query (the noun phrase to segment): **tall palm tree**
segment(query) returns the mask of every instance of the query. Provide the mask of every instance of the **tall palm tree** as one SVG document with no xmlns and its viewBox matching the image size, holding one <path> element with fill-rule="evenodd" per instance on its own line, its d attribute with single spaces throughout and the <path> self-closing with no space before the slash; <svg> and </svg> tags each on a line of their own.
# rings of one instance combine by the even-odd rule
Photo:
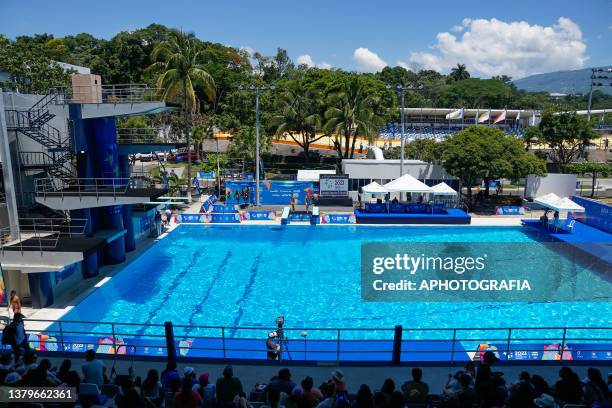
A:
<svg viewBox="0 0 612 408">
<path fill-rule="evenodd" d="M 306 163 L 309 163 L 309 152 L 311 144 L 326 136 L 324 135 L 316 136 L 317 127 L 321 131 L 321 116 L 319 113 L 319 102 L 317 96 L 305 88 L 303 82 L 290 84 L 287 88 L 279 97 L 280 113 L 276 115 L 272 118 L 272 124 L 277 127 L 276 134 L 277 137 L 283 137 L 287 135 L 303 149 Z"/>
<path fill-rule="evenodd" d="M 375 112 L 375 108 L 379 101 L 377 97 L 371 95 L 365 94 L 361 82 L 356 76 L 342 83 L 340 90 L 336 93 L 330 96 L 330 106 L 325 113 L 326 124 L 323 127 L 326 133 L 335 135 L 334 144 L 340 158 L 353 158 L 357 136 L 360 135 L 370 139 L 374 134 L 382 122 L 381 117 Z M 344 147 L 341 146 L 343 141 Z"/>
<path fill-rule="evenodd" d="M 214 81 L 211 75 L 207 72 L 202 64 L 204 57 L 202 48 L 194 37 L 177 30 L 171 30 L 168 39 L 158 44 L 152 51 L 151 58 L 154 63 L 148 68 L 160 72 L 156 85 L 160 90 L 164 101 L 175 99 L 182 97 L 184 128 L 187 147 L 190 148 L 189 115 L 198 109 L 198 100 L 196 94 L 196 90 L 199 86 L 208 100 L 213 100 L 215 89 Z M 188 187 L 191 185 L 191 155 L 188 151 L 188 164 L 187 171 Z M 190 187 L 187 194 L 190 195 Z"/>
<path fill-rule="evenodd" d="M 465 64 L 457 64 L 456 67 L 452 68 L 450 73 L 449 75 L 454 81 L 458 81 L 470 78 L 470 76 L 469 72 L 468 72 Z"/>
</svg>

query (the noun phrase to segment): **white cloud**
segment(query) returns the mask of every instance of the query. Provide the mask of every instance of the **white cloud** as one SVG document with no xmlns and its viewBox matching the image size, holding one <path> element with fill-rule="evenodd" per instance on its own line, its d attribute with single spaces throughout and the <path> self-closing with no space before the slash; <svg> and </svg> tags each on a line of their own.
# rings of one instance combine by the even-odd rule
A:
<svg viewBox="0 0 612 408">
<path fill-rule="evenodd" d="M 381 70 L 388 65 L 388 64 L 375 53 L 366 48 L 361 47 L 356 49 L 353 54 L 353 58 L 357 63 L 359 68 L 364 71 L 371 72 L 377 72 Z"/>
<path fill-rule="evenodd" d="M 437 33 L 437 43 L 433 46 L 434 52 L 413 52 L 410 57 L 410 65 L 441 71 L 447 71 L 460 62 L 467 65 L 468 70 L 485 76 L 508 75 L 517 78 L 536 73 L 568 69 L 581 69 L 589 58 L 586 54 L 586 47 L 580 27 L 569 18 L 560 17 L 555 25 L 549 26 L 531 25 L 524 21 L 506 22 L 493 18 L 489 20 L 483 19 L 464 19 L 461 24 L 463 33 L 455 35 L 448 32 Z"/>
<path fill-rule="evenodd" d="M 320 63 L 315 63 L 315 62 L 312 57 L 308 54 L 303 54 L 305 55 L 300 55 L 296 60 L 297 64 L 300 65 L 305 65 L 310 68 L 316 67 L 322 69 L 329 69 L 333 68 L 333 66 L 325 61 L 321 61 Z"/>
<path fill-rule="evenodd" d="M 252 47 L 246 46 L 242 46 L 238 49 L 241 51 L 245 51 L 249 56 L 252 56 L 254 53 L 254 49 Z"/>
<path fill-rule="evenodd" d="M 310 68 L 315 66 L 314 60 L 312 58 L 309 54 L 303 54 L 305 55 L 300 55 L 297 59 L 298 66 L 299 65 L 305 65 L 309 67 Z"/>
<path fill-rule="evenodd" d="M 608 28 L 608 29 L 612 30 L 612 26 L 611 24 Z"/>
<path fill-rule="evenodd" d="M 411 71 L 415 71 L 413 66 L 410 64 L 404 61 L 400 60 L 398 60 L 396 64 L 396 65 L 401 67 L 407 70 Z"/>
</svg>

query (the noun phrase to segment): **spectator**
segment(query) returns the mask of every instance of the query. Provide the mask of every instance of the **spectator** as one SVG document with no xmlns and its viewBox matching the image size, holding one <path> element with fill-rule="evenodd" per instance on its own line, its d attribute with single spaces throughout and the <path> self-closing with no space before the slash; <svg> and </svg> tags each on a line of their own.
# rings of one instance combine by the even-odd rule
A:
<svg viewBox="0 0 612 408">
<path fill-rule="evenodd" d="M 448 374 L 448 379 L 443 389 L 443 396 L 448 397 L 446 398 L 453 399 L 459 393 L 463 390 L 463 388 L 459 381 L 460 376 L 467 375 L 464 371 L 459 371 L 454 375 Z"/>
<path fill-rule="evenodd" d="M 188 366 L 184 368 L 184 378 L 188 378 L 191 381 L 192 385 L 192 386 L 197 384 L 196 375 L 195 371 L 193 367 Z"/>
<path fill-rule="evenodd" d="M 150 369 L 148 372 L 146 377 L 141 386 L 141 394 L 144 399 L 150 402 L 153 406 L 159 407 L 163 399 L 163 388 L 160 380 L 159 379 L 159 372 L 155 369 Z"/>
<path fill-rule="evenodd" d="M 242 385 L 239 379 L 233 376 L 233 368 L 230 366 L 226 366 L 223 372 L 223 377 L 218 379 L 216 385 L 216 397 L 220 408 L 229 407 L 233 407 L 233 401 L 236 395 L 240 395 L 243 391 Z"/>
<path fill-rule="evenodd" d="M 362 384 L 359 389 L 355 400 L 353 403 L 353 408 L 374 408 L 374 404 L 373 395 L 371 390 L 369 386 L 365 384 Z"/>
<path fill-rule="evenodd" d="M 181 391 L 175 394 L 174 403 L 173 408 L 200 408 L 202 401 L 200 395 L 198 392 L 193 391 L 193 385 L 190 377 L 186 376 L 182 381 Z"/>
<path fill-rule="evenodd" d="M 569 367 L 565 366 L 560 369 L 559 374 L 560 380 L 555 384 L 554 391 L 554 396 L 561 404 L 581 404 L 583 394 L 582 385 L 576 373 L 572 371 Z"/>
<path fill-rule="evenodd" d="M 609 372 L 608 375 L 608 389 L 611 394 L 612 392 L 612 372 Z"/>
<path fill-rule="evenodd" d="M 278 371 L 278 376 L 273 379 L 267 386 L 265 389 L 266 396 L 270 391 L 282 392 L 288 395 L 291 395 L 293 388 L 297 385 L 291 381 L 291 374 L 289 368 L 284 368 Z"/>
<path fill-rule="evenodd" d="M 286 408 L 298 408 L 298 404 L 302 397 L 304 392 L 302 387 L 298 385 L 296 385 L 292 390 L 290 395 L 283 393 L 280 395 L 284 395 L 287 397 L 283 400 L 283 404 L 284 404 Z"/>
<path fill-rule="evenodd" d="M 323 395 L 319 389 L 314 386 L 314 382 L 312 377 L 308 376 L 301 381 L 301 386 L 304 391 L 301 399 L 305 401 L 304 405 L 307 407 L 313 407 L 317 405 L 323 399 Z"/>
<path fill-rule="evenodd" d="M 402 408 L 404 407 L 405 403 L 404 395 L 399 391 L 393 391 L 391 395 L 388 406 L 390 407 L 388 408 Z"/>
<path fill-rule="evenodd" d="M 4 385 L 15 387 L 21 386 L 21 376 L 16 372 L 11 372 L 6 375 L 4 382 Z"/>
<path fill-rule="evenodd" d="M 175 361 L 168 361 L 166 365 L 166 369 L 161 373 L 161 383 L 163 388 L 167 390 L 172 390 L 172 384 L 174 380 L 179 381 L 179 388 L 180 386 L 180 376 L 177 370 L 177 366 Z"/>
<path fill-rule="evenodd" d="M 610 402 L 610 394 L 607 386 L 603 379 L 600 371 L 595 368 L 588 368 L 587 373 L 587 379 L 584 386 L 584 403 L 590 406 L 594 404 L 604 404 Z"/>
<path fill-rule="evenodd" d="M 543 408 L 559 408 L 559 406 L 551 395 L 547 394 L 542 394 L 542 396 L 533 400 L 534 403 L 536 407 Z"/>
<path fill-rule="evenodd" d="M 28 372 L 29 370 L 34 369 L 38 366 L 37 361 L 37 357 L 36 353 L 28 351 L 24 356 L 23 360 L 23 364 L 17 367 L 16 371 L 20 372 L 22 375 Z"/>
<path fill-rule="evenodd" d="M 334 384 L 334 390 L 336 393 L 341 392 L 348 392 L 347 387 L 345 381 L 343 372 L 339 370 L 334 370 L 332 373 L 332 380 Z"/>
<path fill-rule="evenodd" d="M 534 396 L 539 398 L 542 394 L 546 394 L 553 395 L 553 390 L 549 385 L 544 379 L 544 378 L 536 374 L 532 376 L 531 380 L 534 390 Z"/>
<path fill-rule="evenodd" d="M 508 391 L 506 386 L 506 382 L 503 377 L 503 373 L 495 373 L 492 378 L 492 387 L 491 392 L 487 397 L 488 404 L 487 407 L 502 407 L 508 396 Z"/>
<path fill-rule="evenodd" d="M 25 331 L 23 319 L 25 317 L 20 313 L 15 313 L 12 321 L 10 325 L 8 343 L 10 344 L 13 351 L 16 366 L 19 362 L 21 354 L 22 347 L 27 355 L 30 351 L 29 344 L 27 340 L 27 335 Z"/>
<path fill-rule="evenodd" d="M 384 382 L 380 390 L 385 396 L 387 400 L 387 402 L 390 402 L 391 396 L 392 394 L 395 390 L 395 384 L 393 380 L 389 378 L 387 378 Z"/>
<path fill-rule="evenodd" d="M 23 379 L 23 383 L 29 386 L 36 387 L 53 387 L 59 384 L 56 377 L 51 372 L 51 362 L 47 359 L 43 359 L 38 366 L 27 371 L 26 375 Z"/>
<path fill-rule="evenodd" d="M 483 406 L 488 406 L 488 399 L 494 392 L 493 376 L 491 369 L 492 365 L 499 361 L 494 352 L 489 350 L 484 353 L 480 364 L 476 373 L 475 384 L 475 390 Z"/>
<path fill-rule="evenodd" d="M 457 408 L 472 408 L 477 405 L 479 400 L 478 396 L 474 390 L 471 385 L 473 379 L 468 373 L 464 373 L 458 376 L 458 382 L 461 386 L 461 390 L 457 393 L 454 399 Z"/>
<path fill-rule="evenodd" d="M 525 408 L 532 407 L 535 396 L 534 389 L 531 383 L 530 374 L 524 371 L 519 374 L 519 381 L 510 388 L 509 397 L 505 408 Z"/>
<path fill-rule="evenodd" d="M 0 384 L 4 383 L 5 378 L 9 372 L 13 371 L 14 365 L 10 362 L 12 361 L 12 357 L 10 353 L 4 353 L 0 358 Z"/>
<path fill-rule="evenodd" d="M 64 359 L 57 373 L 57 377 L 62 383 L 66 383 L 66 378 L 71 369 L 72 364 L 70 359 Z"/>
<path fill-rule="evenodd" d="M 67 373 L 64 383 L 67 387 L 75 387 L 78 393 L 80 387 L 81 379 L 79 375 L 76 370 L 72 370 Z"/>
<path fill-rule="evenodd" d="M 86 362 L 82 366 L 83 378 L 85 383 L 91 383 L 100 386 L 105 383 L 105 378 L 106 366 L 100 361 L 96 359 L 96 352 L 92 349 L 86 350 L 85 356 Z"/>
<path fill-rule="evenodd" d="M 267 403 L 262 406 L 264 408 L 286 408 L 284 407 L 285 406 L 280 404 L 280 394 L 278 391 L 274 390 L 270 390 L 268 394 L 268 399 Z"/>
<path fill-rule="evenodd" d="M 209 373 L 203 373 L 199 376 L 198 383 L 194 385 L 192 389 L 200 394 L 202 401 L 202 408 L 212 408 L 216 406 L 216 402 L 215 395 L 216 393 L 215 386 L 209 382 Z"/>
<path fill-rule="evenodd" d="M 374 408 L 388 408 L 388 402 L 386 397 L 381 391 L 375 393 L 373 398 Z"/>
<path fill-rule="evenodd" d="M 429 391 L 429 387 L 426 383 L 422 382 L 422 370 L 419 368 L 412 368 L 412 376 L 413 380 L 406 382 L 402 385 L 402 389 L 406 402 L 411 403 L 423 403 L 427 402 L 427 398 Z"/>
<path fill-rule="evenodd" d="M 332 380 L 327 382 L 320 385 L 320 389 L 324 397 L 321 402 L 317 406 L 317 408 L 332 408 L 335 402 L 334 398 L 334 391 L 335 385 Z"/>
</svg>

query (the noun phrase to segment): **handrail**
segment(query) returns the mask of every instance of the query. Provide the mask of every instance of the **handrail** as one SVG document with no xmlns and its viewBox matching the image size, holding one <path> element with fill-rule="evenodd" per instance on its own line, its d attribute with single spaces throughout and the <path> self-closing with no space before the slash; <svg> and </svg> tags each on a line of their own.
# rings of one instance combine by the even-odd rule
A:
<svg viewBox="0 0 612 408">
<path fill-rule="evenodd" d="M 60 238 L 65 237 L 83 236 L 89 221 L 87 219 L 75 218 L 18 218 L 19 228 L 16 232 L 16 235 L 11 232 L 9 227 L 0 229 L 0 252 L 3 253 L 9 246 L 11 249 L 18 248 L 22 252 L 33 249 L 38 249 L 42 255 L 43 250 L 52 249 L 56 247 Z"/>
<path fill-rule="evenodd" d="M 68 87 L 62 87 L 54 88 L 54 92 L 57 92 L 61 97 L 56 99 L 58 104 L 77 103 L 130 103 L 157 102 L 162 100 L 160 89 L 156 88 L 152 88 L 145 84 L 112 84 L 108 85 L 79 85 Z"/>
<path fill-rule="evenodd" d="M 134 177 L 125 178 L 119 177 L 85 178 L 65 178 L 59 179 L 51 177 L 35 179 L 35 192 L 38 196 L 43 195 L 61 193 L 63 198 L 63 196 L 76 194 L 81 195 L 85 194 L 89 195 L 94 194 L 98 197 L 101 196 L 115 196 L 125 194 L 129 188 L 133 188 L 138 184 Z"/>
<path fill-rule="evenodd" d="M 580 341 L 589 343 L 588 352 L 612 352 L 612 327 L 520 327 L 480 328 L 408 328 L 401 330 L 404 347 L 402 361 L 419 361 L 433 355 L 453 362 L 466 360 L 469 352 L 479 356 L 484 350 L 482 344 L 497 346 L 491 348 L 505 361 L 520 358 L 509 354 L 535 352 L 557 355 L 556 361 L 564 361 L 566 352 L 571 352 L 567 345 L 574 346 Z M 62 343 L 62 352 L 75 349 L 63 345 L 112 345 L 116 353 L 123 347 L 133 349 L 135 354 L 148 348 L 166 350 L 166 333 L 164 324 L 156 324 L 36 319 L 26 319 L 26 329 L 31 333 L 43 333 L 50 337 L 46 343 Z M 292 353 L 299 360 L 308 360 L 307 353 L 313 359 L 340 361 L 354 354 L 368 362 L 384 360 L 392 353 L 394 328 L 295 328 L 285 327 L 284 332 L 289 344 L 286 349 L 290 351 L 283 358 L 290 358 Z M 243 327 L 208 326 L 173 325 L 172 336 L 177 343 L 177 349 L 188 348 L 194 358 L 231 358 L 239 353 L 243 359 L 265 359 L 265 336 L 276 327 L 249 326 Z M 364 333 L 355 338 L 346 335 L 350 332 Z M 202 330 L 206 332 L 194 334 L 193 330 Z M 252 341 L 261 341 L 261 347 Z M 542 344 L 551 344 L 548 349 Z M 368 345 L 363 341 L 374 341 Z M 587 329 L 590 335 L 583 334 Z M 244 335 L 236 335 L 245 331 Z"/>
<path fill-rule="evenodd" d="M 117 128 L 117 142 L 120 144 L 143 144 L 160 143 L 161 141 L 159 137 L 160 128 Z"/>
</svg>

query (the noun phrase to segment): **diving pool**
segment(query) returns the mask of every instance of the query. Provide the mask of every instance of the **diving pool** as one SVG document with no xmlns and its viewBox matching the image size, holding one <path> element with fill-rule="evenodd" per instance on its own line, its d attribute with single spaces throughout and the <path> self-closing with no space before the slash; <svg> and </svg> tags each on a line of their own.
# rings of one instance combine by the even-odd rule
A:
<svg viewBox="0 0 612 408">
<path fill-rule="evenodd" d="M 426 303 L 362 302 L 360 290 L 360 243 L 365 242 L 475 242 L 505 243 L 512 242 L 534 243 L 541 259 L 564 258 L 545 247 L 538 236 L 523 227 L 394 227 L 348 226 L 310 227 L 181 225 L 83 300 L 60 320 L 67 321 L 134 323 L 121 329 L 124 334 L 133 332 L 142 335 L 157 330 L 143 325 L 172 322 L 176 325 L 184 325 L 188 335 L 214 335 L 207 329 L 193 326 L 209 326 L 271 328 L 277 315 L 285 315 L 287 328 L 372 328 L 389 329 L 398 324 L 411 328 L 529 327 L 609 327 L 612 314 L 612 302 L 606 301 L 507 303 Z M 594 293 L 602 289 L 605 295 L 611 284 L 585 266 L 578 266 L 575 271 L 592 285 Z M 542 273 L 553 275 L 559 263 L 542 262 Z M 228 338 L 240 338 L 243 334 L 236 330 L 228 330 L 223 335 Z M 362 338 L 364 334 L 357 331 L 343 334 L 344 338 Z M 524 254 L 516 254 L 516 258 L 510 261 L 518 265 Z M 95 330 L 92 325 L 83 325 L 82 330 Z"/>
</svg>

